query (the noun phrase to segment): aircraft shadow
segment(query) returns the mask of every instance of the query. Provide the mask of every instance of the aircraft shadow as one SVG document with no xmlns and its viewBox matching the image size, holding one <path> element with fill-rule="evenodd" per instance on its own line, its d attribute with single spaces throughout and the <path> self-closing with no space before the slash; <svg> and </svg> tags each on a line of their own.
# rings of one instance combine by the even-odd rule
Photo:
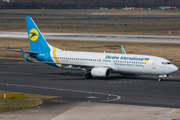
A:
<svg viewBox="0 0 180 120">
<path fill-rule="evenodd" d="M 49 73 L 45 75 L 64 76 L 63 79 L 64 81 L 64 79 L 69 80 L 103 80 L 107 81 L 114 80 L 134 80 L 149 81 L 157 81 L 158 83 L 158 77 L 156 76 L 157 77 L 151 76 L 121 76 L 123 75 L 116 76 L 112 76 L 107 78 L 103 77 L 95 77 L 91 79 L 86 79 L 85 77 L 85 73 L 80 73 L 67 72 L 63 72 L 59 73 Z M 180 80 L 177 78 L 172 78 L 174 79 L 168 78 L 170 79 L 163 79 L 163 82 L 179 82 L 180 84 Z M 52 79 L 55 80 L 63 80 L 61 79 Z M 69 78 L 64 78 L 67 77 Z"/>
</svg>

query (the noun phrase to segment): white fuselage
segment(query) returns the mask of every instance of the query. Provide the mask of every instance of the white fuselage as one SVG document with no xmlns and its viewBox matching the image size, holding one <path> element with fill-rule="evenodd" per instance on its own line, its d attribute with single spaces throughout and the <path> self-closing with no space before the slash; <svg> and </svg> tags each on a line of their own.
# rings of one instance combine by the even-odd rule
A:
<svg viewBox="0 0 180 120">
<path fill-rule="evenodd" d="M 144 74 L 163 75 L 167 75 L 178 70 L 178 68 L 174 65 L 170 63 L 171 62 L 163 58 L 153 56 L 143 55 L 127 54 L 107 53 L 87 52 L 66 51 L 62 51 L 58 49 L 58 50 L 54 52 L 52 49 L 51 54 L 51 56 L 54 62 L 57 63 L 63 63 L 61 64 L 57 64 L 57 66 L 68 69 L 75 69 L 86 70 L 82 68 L 84 67 L 79 67 L 78 65 L 83 66 L 103 67 L 107 67 L 112 69 L 112 72 L 115 72 L 123 74 Z M 77 65 L 77 66 L 78 67 L 74 66 L 72 65 Z"/>
</svg>

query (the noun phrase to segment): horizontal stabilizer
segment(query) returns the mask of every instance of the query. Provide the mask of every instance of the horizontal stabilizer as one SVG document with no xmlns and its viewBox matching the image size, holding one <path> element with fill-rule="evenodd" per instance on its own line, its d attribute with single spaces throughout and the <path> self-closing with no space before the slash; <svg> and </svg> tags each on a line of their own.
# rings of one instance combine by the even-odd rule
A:
<svg viewBox="0 0 180 120">
<path fill-rule="evenodd" d="M 38 52 L 29 51 L 27 52 L 24 53 L 34 54 L 38 54 Z"/>
</svg>

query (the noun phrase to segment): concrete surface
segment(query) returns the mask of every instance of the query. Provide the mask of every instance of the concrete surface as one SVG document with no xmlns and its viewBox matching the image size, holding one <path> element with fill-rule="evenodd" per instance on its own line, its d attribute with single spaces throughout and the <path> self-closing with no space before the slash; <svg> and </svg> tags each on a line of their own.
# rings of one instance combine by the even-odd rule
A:
<svg viewBox="0 0 180 120">
<path fill-rule="evenodd" d="M 171 108 L 155 107 L 140 106 L 134 105 L 123 105 L 99 103 L 82 103 L 77 106 L 51 119 L 52 120 L 167 120 L 176 119 L 180 118 L 180 109 Z"/>
<path fill-rule="evenodd" d="M 46 105 L 44 105 L 40 108 L 35 107 L 35 108 L 28 109 L 9 112 L 0 113 L 0 120 L 52 120 L 170 120 L 179 119 L 180 117 L 180 109 L 176 108 L 155 107 L 147 106 L 129 105 L 115 104 L 101 103 L 93 102 L 87 103 L 89 102 L 72 103 L 68 103 L 60 101 L 58 102 L 62 104 Z"/>
</svg>

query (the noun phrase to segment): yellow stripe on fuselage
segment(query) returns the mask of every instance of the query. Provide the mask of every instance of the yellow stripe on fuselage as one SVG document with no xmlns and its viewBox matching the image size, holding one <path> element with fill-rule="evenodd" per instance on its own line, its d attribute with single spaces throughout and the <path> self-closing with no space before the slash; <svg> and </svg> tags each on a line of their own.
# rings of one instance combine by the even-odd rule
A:
<svg viewBox="0 0 180 120">
<path fill-rule="evenodd" d="M 58 59 L 57 58 L 56 54 L 57 48 L 55 47 L 53 47 L 53 57 L 54 57 L 56 62 L 59 63 L 60 63 Z"/>
<path fill-rule="evenodd" d="M 143 60 L 146 61 L 150 61 L 148 60 Z"/>
<path fill-rule="evenodd" d="M 53 48 L 53 57 L 54 57 L 56 62 L 59 63 L 60 63 L 58 59 L 57 58 L 56 54 L 57 48 L 52 46 Z M 66 69 L 64 66 L 61 66 L 61 68 Z"/>
</svg>

